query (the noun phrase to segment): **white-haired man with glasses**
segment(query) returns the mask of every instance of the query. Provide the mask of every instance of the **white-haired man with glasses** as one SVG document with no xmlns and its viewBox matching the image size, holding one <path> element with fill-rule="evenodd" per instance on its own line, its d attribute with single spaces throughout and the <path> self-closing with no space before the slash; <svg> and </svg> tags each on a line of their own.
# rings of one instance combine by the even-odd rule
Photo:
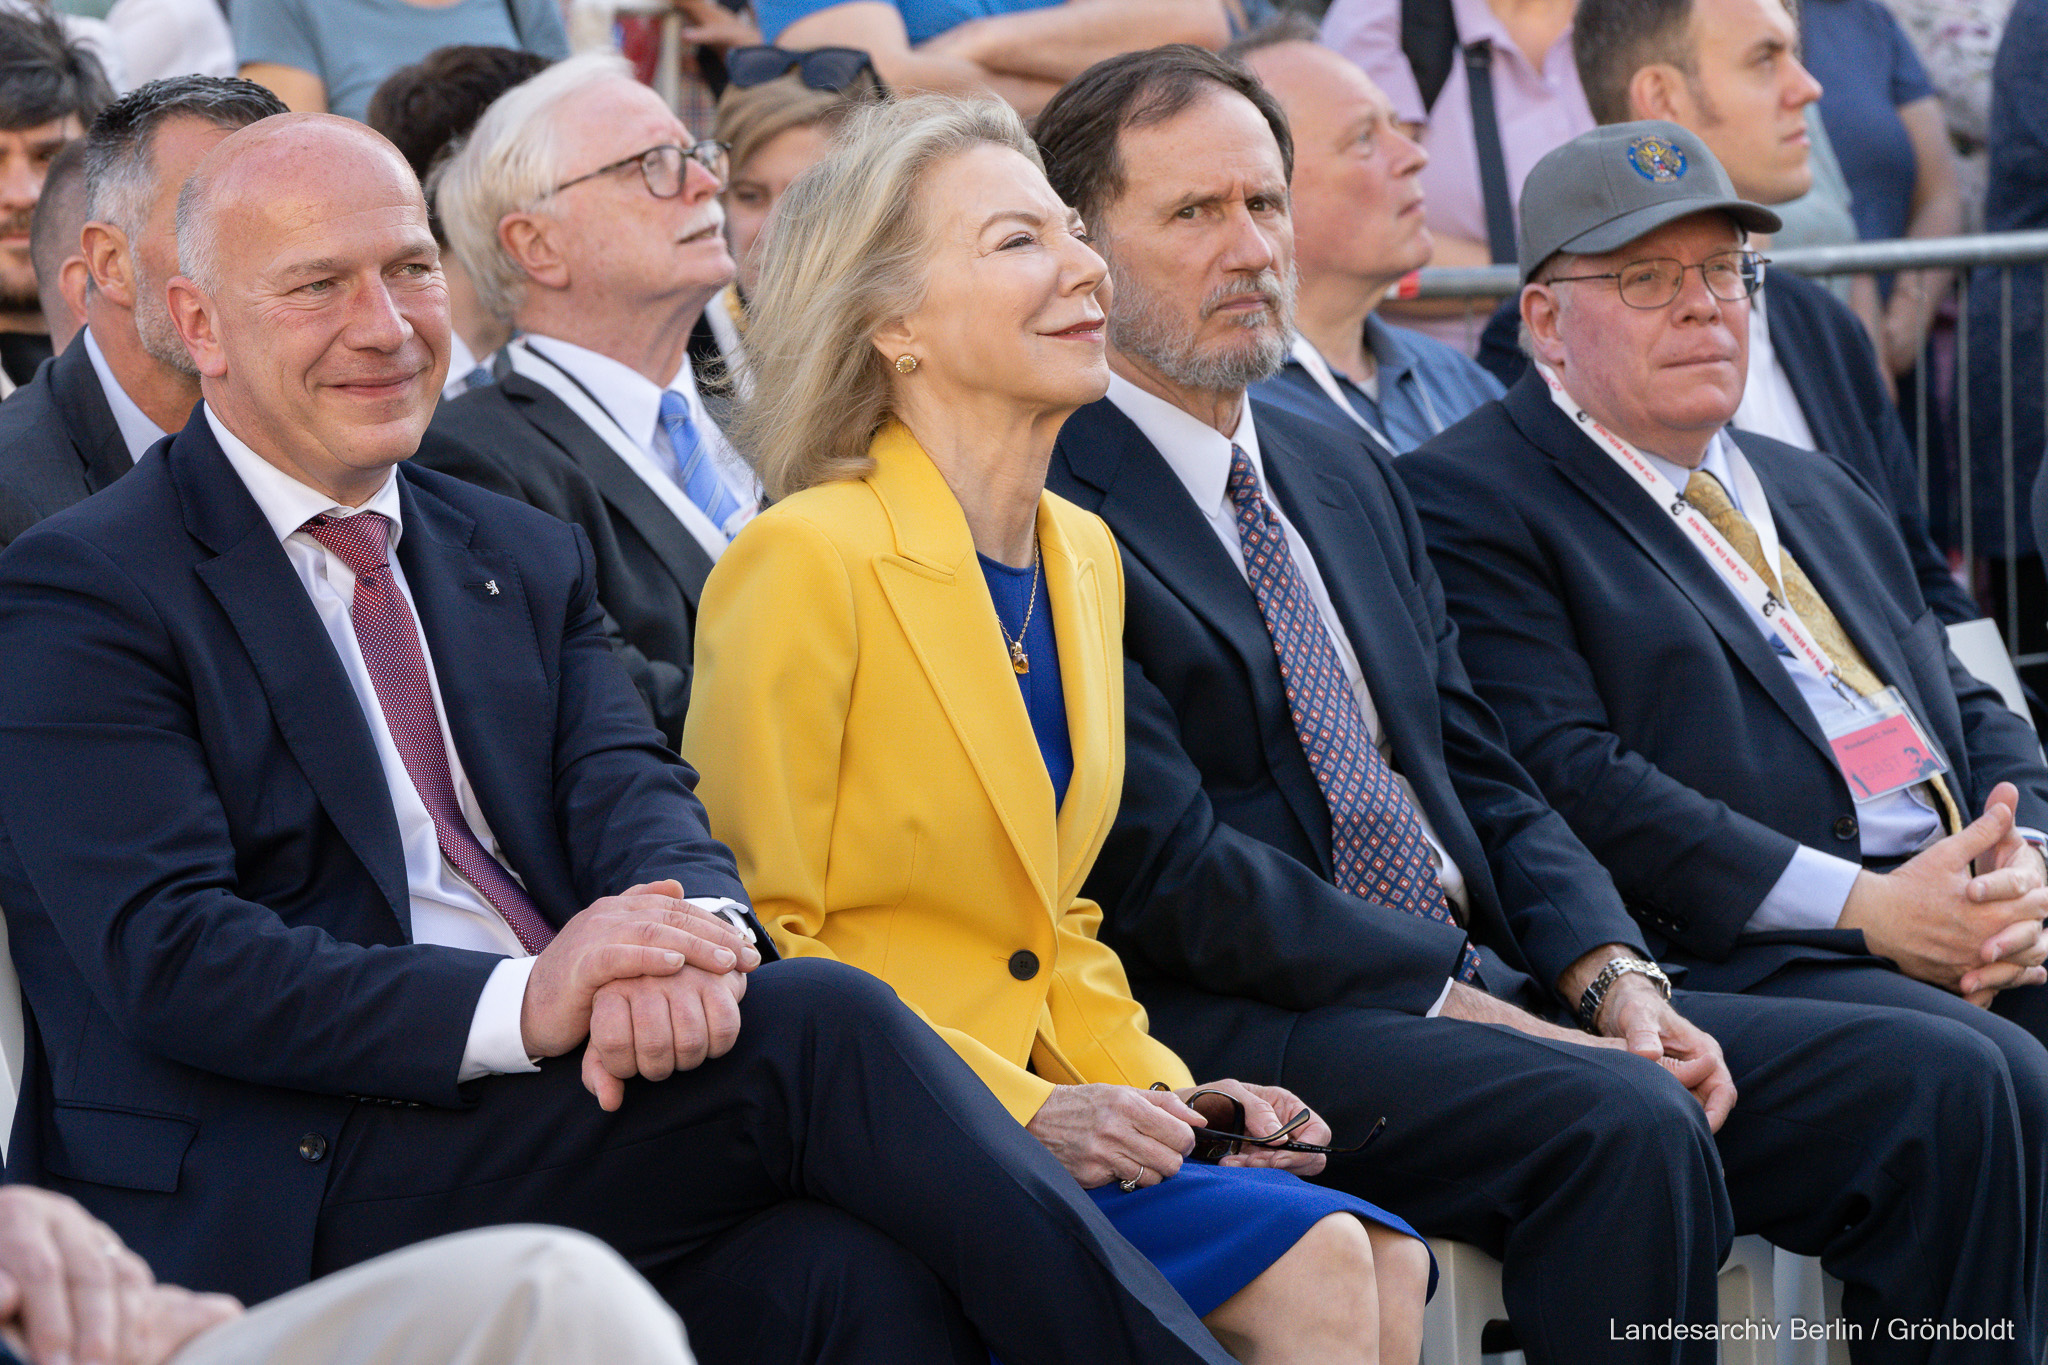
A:
<svg viewBox="0 0 2048 1365">
<path fill-rule="evenodd" d="M 687 702 L 693 624 L 701 585 L 727 542 L 758 508 L 758 487 L 707 411 L 687 354 L 691 330 L 707 304 L 734 276 L 718 196 L 727 169 L 724 146 L 699 139 L 615 57 L 589 56 L 563 62 L 508 92 L 492 105 L 436 183 L 436 202 L 454 253 L 470 273 L 481 301 L 516 328 L 504 380 L 442 407 L 433 426 L 453 443 L 428 443 L 422 462 L 582 525 L 592 542 L 615 642 L 663 734 L 678 741 Z"/>
<path fill-rule="evenodd" d="M 2048 1141 L 2048 1001 L 2041 828 L 2048 825 L 2048 777 L 2034 733 L 1950 654 L 1889 510 L 1870 486 L 1832 458 L 1730 426 L 1747 383 L 1750 303 L 1764 268 L 1743 234 L 1777 227 L 1774 213 L 1739 199 L 1702 139 L 1670 122 L 1604 126 L 1555 151 L 1534 169 L 1523 190 L 1521 316 L 1533 368 L 1507 395 L 1402 459 L 1397 467 L 1414 495 L 1473 683 L 1497 712 L 1517 757 L 1617 883 L 1656 955 L 1698 989 L 1903 1008 L 1944 1017 L 1979 1033 L 2004 1055 L 2033 1163 Z"/>
</svg>

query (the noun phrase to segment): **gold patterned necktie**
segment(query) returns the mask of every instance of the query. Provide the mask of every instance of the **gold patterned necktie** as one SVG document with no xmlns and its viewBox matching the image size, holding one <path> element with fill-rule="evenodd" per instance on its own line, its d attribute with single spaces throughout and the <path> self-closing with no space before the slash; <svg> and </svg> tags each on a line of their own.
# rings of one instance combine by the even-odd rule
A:
<svg viewBox="0 0 2048 1365">
<path fill-rule="evenodd" d="M 1775 595 L 1790 606 L 1835 666 L 1842 681 L 1864 698 L 1884 690 L 1884 686 L 1787 548 L 1780 544 L 1779 558 L 1782 577 L 1766 562 L 1754 524 L 1735 506 L 1719 480 L 1704 470 L 1692 471 L 1683 494 L 1688 502 L 1703 513 L 1744 560 L 1761 576 Z M 1938 799 L 1948 833 L 1958 832 L 1962 826 L 1961 814 L 1943 777 L 1937 773 L 1927 782 Z"/>
</svg>

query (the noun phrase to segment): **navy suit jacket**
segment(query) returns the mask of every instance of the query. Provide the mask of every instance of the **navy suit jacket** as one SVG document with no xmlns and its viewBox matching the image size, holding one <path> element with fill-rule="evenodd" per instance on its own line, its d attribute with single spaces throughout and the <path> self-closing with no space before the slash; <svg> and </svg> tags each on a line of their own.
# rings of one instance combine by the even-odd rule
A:
<svg viewBox="0 0 2048 1365">
<path fill-rule="evenodd" d="M 92 363 L 81 331 L 63 353 L 43 363 L 32 380 L 0 403 L 0 495 L 26 510 L 27 517 L 0 517 L 0 548 L 29 524 L 73 504 L 102 489 L 129 471 L 133 462 Z"/>
<path fill-rule="evenodd" d="M 594 549 L 600 600 L 614 623 L 621 657 L 670 744 L 679 743 L 688 700 L 694 617 L 712 560 L 680 520 L 602 438 L 545 386 L 515 372 L 439 407 L 432 432 L 443 439 L 423 446 L 418 458 L 426 466 L 524 502 L 583 528 Z"/>
<path fill-rule="evenodd" d="M 1923 596 L 1944 622 L 1958 623 L 1984 616 L 1980 607 L 1949 572 L 1946 558 L 1935 544 L 1920 500 L 1917 461 L 1867 335 L 1854 313 L 1824 287 L 1804 277 L 1783 270 L 1770 275 L 1766 296 L 1766 318 L 1772 344 L 1819 449 L 1838 459 L 1880 495 L 1909 554 Z M 1482 339 L 1480 361 L 1507 385 L 1518 383 L 1529 362 L 1516 343 L 1519 316 L 1517 299 L 1509 299 L 1497 310 Z"/>
<path fill-rule="evenodd" d="M 1862 952 L 1860 932 L 1830 930 L 1738 939 L 1800 843 L 1856 861 L 1861 850 L 1853 800 L 1822 731 L 1783 665 L 1743 605 L 1657 505 L 1553 403 L 1535 374 L 1398 463 L 1414 495 L 1474 683 L 1499 715 L 1519 759 L 1614 878 L 1660 953 L 1691 967 L 1694 986 L 1738 991 L 1808 950 Z M 1780 537 L 1879 676 L 1901 690 L 1954 770 L 1949 780 L 1958 801 L 1974 814 L 2000 779 L 2018 784 L 2023 825 L 2048 819 L 2048 778 L 2032 731 L 1948 652 L 1943 624 L 1925 604 L 1890 515 L 1869 488 L 1832 459 L 1748 433 L 1734 434 L 1764 488 Z"/>
<path fill-rule="evenodd" d="M 364 713 L 300 580 L 200 413 L 111 489 L 34 527 L 0 556 L 0 829 L 0 894 L 35 1036 L 14 1127 L 7 1177 L 69 1192 L 117 1230 L 166 1280 L 259 1300 L 308 1279 L 331 1146 L 358 1095 L 453 1108 L 466 1105 L 456 1079 L 474 1008 L 495 956 L 412 942 L 400 833 Z M 543 513 L 407 464 L 398 471 L 404 531 L 397 550 L 436 669 L 449 728 L 476 797 L 508 861 L 551 923 L 632 884 L 673 876 L 694 895 L 743 896 L 729 853 L 709 838 L 690 772 L 653 730 L 603 634 L 590 549 L 581 532 Z"/>
<path fill-rule="evenodd" d="M 1292 724 L 1277 659 L 1254 595 L 1170 467 L 1135 425 L 1106 399 L 1078 411 L 1061 430 L 1048 486 L 1106 519 L 1120 544 L 1126 572 L 1127 752 L 1123 805 L 1085 890 L 1106 908 L 1105 935 L 1124 957 L 1136 990 L 1171 1045 L 1212 1053 L 1227 1035 L 1263 1029 L 1277 1059 L 1293 1012 L 1344 1004 L 1425 1013 L 1457 965 L 1463 936 L 1456 928 L 1356 898 L 1333 886 L 1328 809 Z M 1269 490 L 1310 545 L 1361 663 L 1394 760 L 1466 878 L 1472 939 L 1486 951 L 1488 989 L 1540 1009 L 1558 1005 L 1550 984 L 1576 957 L 1606 942 L 1641 942 L 1610 882 L 1508 754 L 1497 721 L 1469 688 L 1413 511 L 1387 463 L 1360 436 L 1253 401 Z M 1244 1011 L 1242 999 L 1274 1008 Z"/>
</svg>

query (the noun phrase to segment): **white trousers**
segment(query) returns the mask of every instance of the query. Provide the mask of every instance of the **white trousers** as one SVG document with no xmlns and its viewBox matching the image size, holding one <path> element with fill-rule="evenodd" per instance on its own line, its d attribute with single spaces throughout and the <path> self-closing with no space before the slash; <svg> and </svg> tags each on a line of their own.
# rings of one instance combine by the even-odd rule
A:
<svg viewBox="0 0 2048 1365">
<path fill-rule="evenodd" d="M 453 1234 L 382 1256 L 306 1285 L 196 1337 L 172 1358 L 171 1365 L 642 1365 L 692 1365 L 681 1322 L 644 1279 L 610 1248 L 583 1234 L 545 1226 L 506 1226 Z"/>
</svg>

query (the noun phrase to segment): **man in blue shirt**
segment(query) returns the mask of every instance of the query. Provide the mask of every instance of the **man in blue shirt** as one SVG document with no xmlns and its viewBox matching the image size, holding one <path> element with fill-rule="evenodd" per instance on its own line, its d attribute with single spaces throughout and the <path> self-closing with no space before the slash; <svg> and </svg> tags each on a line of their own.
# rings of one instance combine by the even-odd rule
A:
<svg viewBox="0 0 2048 1365">
<path fill-rule="evenodd" d="M 1296 335 L 1284 369 L 1253 387 L 1256 395 L 1301 415 L 1361 428 L 1391 456 L 1407 452 L 1502 392 L 1500 384 L 1468 356 L 1422 333 L 1386 324 L 1373 311 L 1402 278 L 1428 262 L 1433 249 L 1418 179 L 1429 155 L 1402 132 L 1386 95 L 1352 61 L 1317 43 L 1313 24 L 1289 15 L 1261 28 L 1229 51 L 1249 64 L 1283 107 L 1296 136 L 1296 159 L 1291 186 L 1295 219 L 1298 283 Z"/>
</svg>

